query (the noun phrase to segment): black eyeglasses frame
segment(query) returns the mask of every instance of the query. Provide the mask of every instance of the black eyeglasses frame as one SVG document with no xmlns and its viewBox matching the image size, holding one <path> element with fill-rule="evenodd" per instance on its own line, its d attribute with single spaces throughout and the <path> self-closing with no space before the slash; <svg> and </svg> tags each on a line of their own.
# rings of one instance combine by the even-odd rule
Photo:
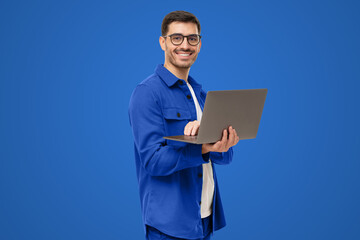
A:
<svg viewBox="0 0 360 240">
<path fill-rule="evenodd" d="M 187 39 L 187 42 L 192 46 L 196 46 L 200 43 L 201 39 L 202 36 L 199 34 L 192 34 L 185 36 L 181 34 L 177 33 L 174 33 L 174 34 L 163 36 L 161 37 L 167 38 L 165 37 L 170 37 L 170 40 L 173 45 L 178 46 L 182 44 L 186 36 Z M 176 44 L 173 43 L 172 36 L 176 36 L 175 35 L 181 36 L 182 37 L 182 41 L 180 43 Z M 199 40 L 195 45 L 190 43 L 189 38 L 190 37 L 192 36 L 196 36 L 199 37 Z"/>
</svg>

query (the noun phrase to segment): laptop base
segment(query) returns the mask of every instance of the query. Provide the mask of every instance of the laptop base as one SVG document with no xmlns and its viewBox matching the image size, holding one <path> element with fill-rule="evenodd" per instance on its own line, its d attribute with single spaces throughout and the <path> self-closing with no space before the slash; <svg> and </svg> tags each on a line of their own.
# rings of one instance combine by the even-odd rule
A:
<svg viewBox="0 0 360 240">
<path fill-rule="evenodd" d="M 201 144 L 197 142 L 197 136 L 180 135 L 176 135 L 178 136 L 168 136 L 163 138 L 170 140 L 185 142 L 188 143 L 197 144 Z"/>
</svg>

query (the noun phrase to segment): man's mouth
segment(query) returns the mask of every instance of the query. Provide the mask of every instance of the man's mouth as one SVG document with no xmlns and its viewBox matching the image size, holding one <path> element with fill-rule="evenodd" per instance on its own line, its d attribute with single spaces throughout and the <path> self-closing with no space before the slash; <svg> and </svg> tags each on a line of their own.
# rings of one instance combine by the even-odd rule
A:
<svg viewBox="0 0 360 240">
<path fill-rule="evenodd" d="M 179 52 L 181 51 L 177 52 L 177 50 L 175 53 L 180 56 L 183 57 L 188 57 L 194 53 L 191 52 Z"/>
</svg>

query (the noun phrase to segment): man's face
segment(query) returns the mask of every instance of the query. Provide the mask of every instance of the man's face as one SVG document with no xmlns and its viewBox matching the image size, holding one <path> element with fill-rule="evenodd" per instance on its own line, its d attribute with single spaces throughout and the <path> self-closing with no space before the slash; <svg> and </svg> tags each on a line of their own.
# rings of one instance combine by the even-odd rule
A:
<svg viewBox="0 0 360 240">
<path fill-rule="evenodd" d="M 198 45 L 194 46 L 190 45 L 187 38 L 184 38 L 184 40 L 181 44 L 177 46 L 172 43 L 169 36 L 165 38 L 160 36 L 160 44 L 165 53 L 165 66 L 172 68 L 190 68 L 195 61 L 200 50 L 201 46 L 201 40 Z M 174 33 L 181 34 L 184 36 L 195 34 L 199 34 L 196 23 L 186 22 L 188 23 L 182 22 L 172 22 L 169 26 L 167 35 L 176 34 Z"/>
</svg>

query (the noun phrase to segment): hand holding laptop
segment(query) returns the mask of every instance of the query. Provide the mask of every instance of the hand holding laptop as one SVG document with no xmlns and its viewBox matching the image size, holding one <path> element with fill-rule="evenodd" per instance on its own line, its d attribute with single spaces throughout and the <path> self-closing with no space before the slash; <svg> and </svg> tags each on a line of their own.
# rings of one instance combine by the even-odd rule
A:
<svg viewBox="0 0 360 240">
<path fill-rule="evenodd" d="M 237 134 L 235 129 L 231 126 L 227 129 L 223 129 L 223 134 L 221 139 L 215 143 L 202 144 L 202 154 L 205 154 L 211 151 L 212 152 L 226 152 L 228 151 L 230 147 L 234 146 L 239 142 L 239 138 Z M 185 126 L 184 131 L 184 135 L 189 136 L 193 136 L 197 135 L 199 127 L 200 127 L 200 122 L 195 120 L 190 122 Z"/>
<path fill-rule="evenodd" d="M 228 129 L 224 129 L 222 139 L 213 144 L 209 143 L 205 144 L 202 145 L 202 154 L 205 154 L 209 152 L 226 152 L 230 149 L 229 148 L 234 146 L 239 142 L 239 138 L 235 130 L 235 129 L 230 126 Z M 228 133 L 229 131 L 229 135 Z"/>
</svg>

